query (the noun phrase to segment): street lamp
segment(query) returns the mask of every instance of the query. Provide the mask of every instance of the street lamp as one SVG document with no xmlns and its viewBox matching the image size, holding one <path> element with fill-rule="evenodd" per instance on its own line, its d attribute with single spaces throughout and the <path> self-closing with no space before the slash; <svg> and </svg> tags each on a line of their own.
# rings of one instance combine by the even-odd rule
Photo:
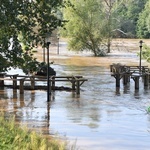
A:
<svg viewBox="0 0 150 150">
<path fill-rule="evenodd" d="M 45 42 L 47 50 L 47 102 L 51 101 L 50 100 L 51 91 L 50 90 L 50 82 L 49 75 L 50 77 L 49 68 L 49 45 L 51 44 L 50 41 L 50 35 L 47 35 L 45 38 Z"/>
<path fill-rule="evenodd" d="M 143 41 L 141 40 L 138 42 L 140 43 L 139 48 L 140 46 L 140 56 L 139 69 L 140 74 L 141 72 L 141 57 L 142 47 Z"/>
<path fill-rule="evenodd" d="M 45 43 L 46 45 L 45 40 L 45 36 L 43 39 L 44 46 L 43 44 L 43 61 L 45 64 Z"/>
<path fill-rule="evenodd" d="M 59 43 L 60 35 L 58 33 L 57 37 L 58 41 L 57 53 L 59 56 Z"/>
</svg>

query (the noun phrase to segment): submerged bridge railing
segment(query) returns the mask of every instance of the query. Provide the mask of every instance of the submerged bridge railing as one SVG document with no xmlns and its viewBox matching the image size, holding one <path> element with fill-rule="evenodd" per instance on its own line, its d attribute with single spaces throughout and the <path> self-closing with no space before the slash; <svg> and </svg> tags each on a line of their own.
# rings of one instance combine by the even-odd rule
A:
<svg viewBox="0 0 150 150">
<path fill-rule="evenodd" d="M 4 81 L 12 81 L 12 88 L 16 89 L 18 86 L 20 90 L 21 95 L 24 91 L 25 84 L 24 86 L 25 81 L 29 81 L 31 83 L 28 88 L 28 89 L 35 90 L 36 86 L 35 82 L 42 82 L 40 81 L 47 82 L 47 77 L 34 75 L 32 76 L 22 75 L 16 74 L 12 74 L 0 73 L 0 86 L 2 87 L 6 86 L 5 85 Z M 71 84 L 71 88 L 69 88 L 73 91 L 76 91 L 76 94 L 80 94 L 80 88 L 82 84 L 86 81 L 89 81 L 82 76 L 50 76 L 49 83 L 50 81 L 50 90 L 55 90 L 56 88 L 56 82 L 70 82 Z M 38 85 L 39 89 L 43 87 Z M 19 82 L 19 85 L 16 84 Z"/>
<path fill-rule="evenodd" d="M 135 83 L 135 89 L 139 89 L 139 79 L 142 78 L 143 80 L 144 86 L 148 86 L 150 82 L 150 68 L 147 67 L 149 66 L 140 66 L 142 67 L 136 66 L 129 66 L 123 65 L 119 63 L 115 64 L 110 65 L 111 76 L 113 76 L 116 80 L 116 87 L 120 87 L 120 80 L 123 79 L 123 84 L 125 85 L 129 83 L 131 78 L 132 79 L 133 79 Z"/>
</svg>

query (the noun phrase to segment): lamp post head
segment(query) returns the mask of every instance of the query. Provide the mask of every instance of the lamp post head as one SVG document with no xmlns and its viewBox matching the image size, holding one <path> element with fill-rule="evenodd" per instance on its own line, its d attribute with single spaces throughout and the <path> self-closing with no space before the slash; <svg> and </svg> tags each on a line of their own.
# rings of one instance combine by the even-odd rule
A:
<svg viewBox="0 0 150 150">
<path fill-rule="evenodd" d="M 51 42 L 51 39 L 50 34 L 46 34 L 45 39 L 45 43 L 48 48 L 51 43 L 50 40 Z"/>
<path fill-rule="evenodd" d="M 141 40 L 139 41 L 140 45 L 139 47 L 142 47 L 143 41 Z"/>
<path fill-rule="evenodd" d="M 59 40 L 60 36 L 59 32 L 57 35 L 57 39 Z"/>
</svg>

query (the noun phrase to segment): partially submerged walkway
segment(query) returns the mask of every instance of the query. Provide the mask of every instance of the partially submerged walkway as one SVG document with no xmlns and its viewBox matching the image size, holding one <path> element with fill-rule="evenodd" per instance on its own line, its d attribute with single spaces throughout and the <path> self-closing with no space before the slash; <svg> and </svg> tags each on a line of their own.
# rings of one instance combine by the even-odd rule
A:
<svg viewBox="0 0 150 150">
<path fill-rule="evenodd" d="M 32 90 L 39 89 L 47 89 L 47 86 L 41 85 L 36 85 L 37 82 L 47 82 L 47 77 L 34 75 L 30 76 L 25 75 L 13 74 L 0 73 L 0 86 L 2 87 L 6 86 L 4 81 L 12 81 L 12 84 L 8 86 L 11 87 L 14 89 L 20 88 L 20 94 L 22 94 L 24 93 L 24 89 Z M 50 76 L 49 80 L 50 84 L 50 90 L 71 90 L 76 92 L 76 94 L 80 94 L 80 88 L 82 84 L 86 81 L 88 80 L 83 77 L 84 76 Z M 55 86 L 56 82 L 67 82 L 71 83 L 71 87 L 70 88 L 61 86 L 60 88 Z M 29 83 L 31 84 L 27 86 L 26 87 L 24 83 L 27 81 L 31 82 Z M 19 81 L 19 85 L 18 83 Z"/>
</svg>

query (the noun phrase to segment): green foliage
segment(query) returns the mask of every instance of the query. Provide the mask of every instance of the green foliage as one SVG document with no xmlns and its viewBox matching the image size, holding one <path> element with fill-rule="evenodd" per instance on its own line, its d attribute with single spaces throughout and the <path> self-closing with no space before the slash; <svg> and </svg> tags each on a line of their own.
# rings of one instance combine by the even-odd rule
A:
<svg viewBox="0 0 150 150">
<path fill-rule="evenodd" d="M 124 1 L 123 2 L 122 4 L 117 7 L 116 14 L 118 15 L 118 19 L 119 23 L 118 25 L 119 29 L 124 33 L 126 34 L 121 35 L 121 32 L 120 35 L 122 37 L 136 37 L 137 22 L 139 18 L 139 12 L 140 14 L 143 9 L 144 9 L 145 3 L 148 1 L 146 0 L 128 0 L 128 2 Z"/>
<path fill-rule="evenodd" d="M 69 20 L 65 27 L 66 29 L 67 30 L 63 31 L 70 39 L 69 44 L 69 49 L 79 51 L 88 50 L 86 51 L 91 51 L 93 52 L 95 56 L 104 55 L 105 51 L 104 52 L 102 48 L 101 50 L 101 46 L 105 44 L 105 40 L 104 40 L 107 35 L 107 24 L 105 20 L 104 22 L 105 15 L 104 17 L 104 13 L 102 13 L 100 9 L 102 6 L 102 5 L 101 1 L 94 1 L 88 0 L 84 1 L 84 0 L 79 1 L 71 0 L 71 2 L 73 5 L 73 7 L 67 7 L 64 11 L 64 18 L 67 20 Z M 103 19 L 103 23 L 102 21 Z"/>
<path fill-rule="evenodd" d="M 30 66 L 29 69 L 33 67 L 31 66 L 36 66 L 36 60 L 31 53 L 33 52 L 29 52 L 33 50 L 37 45 L 42 44 L 43 46 L 43 37 L 45 37 L 47 33 L 52 34 L 52 33 L 57 27 L 62 26 L 65 22 L 61 18 L 57 16 L 57 12 L 63 7 L 65 2 L 61 0 L 44 0 L 24 1 L 20 1 L 0 0 L 0 54 L 0 58 L 4 58 L 0 60 L 0 64 L 2 64 L 0 67 L 0 71 L 2 70 L 6 70 L 10 67 L 16 67 L 23 68 L 26 64 L 26 60 L 27 62 L 27 67 Z M 27 55 L 26 50 L 24 50 L 24 46 L 28 48 L 28 54 Z M 7 65 L 3 64 L 7 61 Z"/>
<path fill-rule="evenodd" d="M 143 48 L 141 54 L 143 59 L 144 59 L 148 62 L 150 63 L 150 47 L 146 45 L 143 45 Z"/>
<path fill-rule="evenodd" d="M 147 112 L 150 113 L 150 105 L 147 109 Z"/>
<path fill-rule="evenodd" d="M 34 132 L 28 132 L 30 131 L 26 129 L 28 128 L 20 128 L 19 126 L 15 125 L 14 118 L 12 119 L 5 119 L 3 114 L 1 114 L 0 117 L 0 149 L 3 150 L 65 150 L 65 144 L 61 143 L 60 142 L 53 139 L 49 140 Z"/>
<path fill-rule="evenodd" d="M 69 37 L 69 49 L 78 51 L 89 50 L 87 51 L 92 51 L 95 56 L 103 55 L 107 53 L 105 52 L 110 52 L 110 48 L 111 42 L 112 37 L 136 37 L 137 22 L 139 18 L 139 14 L 144 8 L 145 4 L 148 0 L 127 0 L 98 0 L 100 1 L 95 0 L 91 1 L 92 0 L 82 0 L 78 1 L 74 0 L 70 0 L 71 4 L 72 2 L 72 7 L 67 7 L 64 11 L 64 18 L 69 21 L 68 22 L 65 27 L 65 30 L 62 31 L 62 35 L 65 36 Z"/>
<path fill-rule="evenodd" d="M 150 0 L 148 0 L 143 11 L 140 13 L 138 22 L 137 23 L 137 36 L 140 38 L 150 38 Z"/>
</svg>

